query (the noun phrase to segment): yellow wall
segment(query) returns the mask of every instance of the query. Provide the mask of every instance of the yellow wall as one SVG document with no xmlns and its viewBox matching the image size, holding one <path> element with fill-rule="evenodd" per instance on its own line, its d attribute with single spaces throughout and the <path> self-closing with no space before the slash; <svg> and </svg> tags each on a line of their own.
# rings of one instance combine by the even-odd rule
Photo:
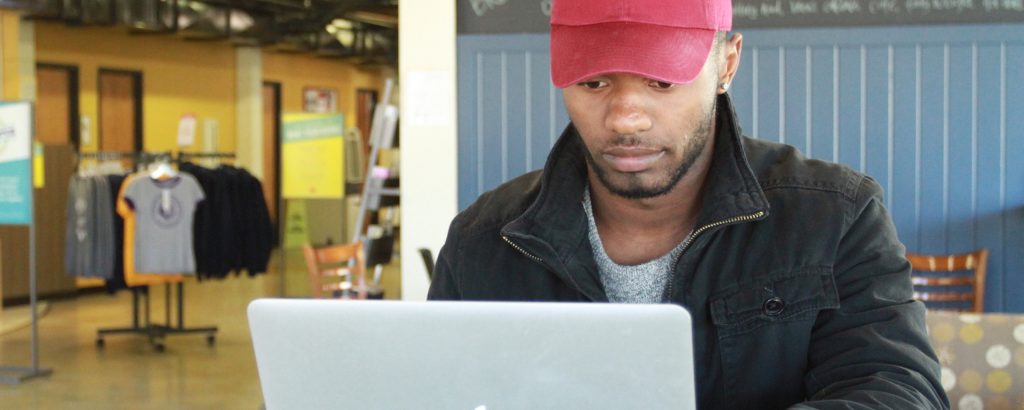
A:
<svg viewBox="0 0 1024 410">
<path fill-rule="evenodd" d="M 383 84 L 379 70 L 360 69 L 341 60 L 317 57 L 311 54 L 291 54 L 263 51 L 263 72 L 265 81 L 281 82 L 282 92 L 282 111 L 287 112 L 303 112 L 303 99 L 302 92 L 305 87 L 330 88 L 338 91 L 338 110 L 345 114 L 346 127 L 354 127 L 356 123 L 356 89 L 373 89 L 383 94 Z"/>
<path fill-rule="evenodd" d="M 2 36 L 2 43 L 0 43 L 0 54 L 2 54 L 2 65 L 3 99 L 21 99 L 20 90 L 19 61 L 20 57 L 19 52 L 19 22 L 20 16 L 16 11 L 4 10 L 0 10 L 0 36 Z"/>
<path fill-rule="evenodd" d="M 73 65 L 79 68 L 80 112 L 92 118 L 92 141 L 82 149 L 95 150 L 99 141 L 98 98 L 98 69 L 105 68 L 142 71 L 143 77 L 143 98 L 144 149 L 150 151 L 176 150 L 178 121 L 183 114 L 194 113 L 198 120 L 195 144 L 185 150 L 202 150 L 203 124 L 207 118 L 218 122 L 218 150 L 230 152 L 236 150 L 236 67 L 235 50 L 227 41 L 206 42 L 186 41 L 174 35 L 129 35 L 125 27 L 69 27 L 61 23 L 36 22 L 36 60 L 40 62 Z M 323 59 L 307 54 L 285 54 L 266 51 L 262 53 L 264 80 L 281 82 L 283 112 L 302 111 L 302 88 L 306 86 L 337 88 L 339 95 L 339 110 L 345 114 L 347 125 L 355 125 L 355 90 L 359 88 L 382 89 L 380 75 L 375 71 L 363 71 L 339 60 Z"/>
<path fill-rule="evenodd" d="M 96 149 L 99 140 L 98 97 L 98 72 L 100 68 L 142 71 L 143 88 L 143 149 L 151 152 L 177 149 L 176 134 L 180 117 L 188 112 L 196 115 L 200 125 L 197 129 L 196 144 L 185 149 L 194 150 L 202 146 L 202 121 L 213 118 L 218 124 L 218 150 L 232 151 L 235 146 L 235 111 L 234 52 L 230 45 L 220 42 L 186 42 L 172 35 L 129 35 L 125 28 L 85 27 L 69 27 L 59 23 L 37 22 L 36 27 L 36 60 L 40 62 L 74 65 L 79 68 L 80 112 L 92 118 L 92 142 L 85 149 Z"/>
</svg>

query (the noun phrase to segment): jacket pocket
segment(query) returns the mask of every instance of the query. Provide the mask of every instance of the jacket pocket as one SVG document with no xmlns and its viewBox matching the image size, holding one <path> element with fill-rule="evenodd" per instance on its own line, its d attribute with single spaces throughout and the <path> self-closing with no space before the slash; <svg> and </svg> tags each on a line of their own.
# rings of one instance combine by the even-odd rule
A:
<svg viewBox="0 0 1024 410">
<path fill-rule="evenodd" d="M 839 303 L 831 268 L 827 267 L 805 268 L 796 272 L 789 272 L 785 275 L 775 275 L 764 280 L 742 286 L 738 289 L 712 298 L 711 303 L 712 320 L 721 337 L 733 336 L 749 332 L 772 323 L 814 319 L 819 311 L 839 308 Z"/>
<path fill-rule="evenodd" d="M 712 320 L 717 334 L 719 356 L 726 389 L 732 403 L 757 403 L 757 408 L 784 408 L 805 398 L 804 379 L 807 367 L 808 351 L 816 318 L 820 311 L 839 308 L 838 296 L 830 267 L 811 267 L 764 275 L 766 279 L 746 283 L 735 289 L 712 298 L 710 303 Z"/>
</svg>

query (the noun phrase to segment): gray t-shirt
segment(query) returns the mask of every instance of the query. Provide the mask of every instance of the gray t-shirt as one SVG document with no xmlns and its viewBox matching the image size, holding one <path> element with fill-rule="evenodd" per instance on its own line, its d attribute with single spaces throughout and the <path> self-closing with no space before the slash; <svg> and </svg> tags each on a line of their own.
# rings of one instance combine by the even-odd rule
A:
<svg viewBox="0 0 1024 410">
<path fill-rule="evenodd" d="M 193 219 L 197 204 L 205 197 L 200 186 L 193 176 L 182 172 L 175 177 L 160 181 L 143 175 L 132 180 L 126 189 L 124 197 L 128 200 L 135 212 L 135 271 L 150 273 L 195 273 L 195 259 L 193 249 Z"/>
<path fill-rule="evenodd" d="M 620 265 L 611 260 L 605 251 L 599 235 L 593 213 L 589 189 L 584 192 L 583 206 L 588 218 L 588 225 L 589 237 L 599 274 L 610 302 L 619 303 L 662 303 L 665 298 L 666 287 L 676 260 L 682 252 L 685 240 L 677 245 L 665 255 L 645 263 L 634 265 Z"/>
<path fill-rule="evenodd" d="M 76 174 L 72 176 L 69 182 L 68 206 L 66 211 L 67 221 L 65 236 L 65 269 L 67 274 L 73 276 L 112 278 L 114 265 L 114 255 L 113 210 L 109 181 L 105 175 L 89 176 L 80 176 Z"/>
</svg>

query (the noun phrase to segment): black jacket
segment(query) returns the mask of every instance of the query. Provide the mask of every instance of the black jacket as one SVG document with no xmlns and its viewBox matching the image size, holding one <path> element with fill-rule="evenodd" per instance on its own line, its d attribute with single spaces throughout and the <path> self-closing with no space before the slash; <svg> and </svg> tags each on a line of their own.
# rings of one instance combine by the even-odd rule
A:
<svg viewBox="0 0 1024 410">
<path fill-rule="evenodd" d="M 699 409 L 814 407 L 831 409 L 878 408 L 918 409 L 948 408 L 948 401 L 939 382 L 939 365 L 926 335 L 923 304 L 913 301 L 908 262 L 882 200 L 880 186 L 872 179 L 843 166 L 805 158 L 793 147 L 742 137 L 727 95 L 718 99 L 716 142 L 696 231 L 677 262 L 668 286 L 668 301 L 684 306 L 692 314 Z M 588 239 L 587 222 L 581 202 L 587 173 L 578 132 L 570 124 L 553 149 L 543 171 L 526 174 L 484 194 L 452 222 L 444 249 L 440 252 L 429 298 L 439 300 L 607 301 Z"/>
</svg>

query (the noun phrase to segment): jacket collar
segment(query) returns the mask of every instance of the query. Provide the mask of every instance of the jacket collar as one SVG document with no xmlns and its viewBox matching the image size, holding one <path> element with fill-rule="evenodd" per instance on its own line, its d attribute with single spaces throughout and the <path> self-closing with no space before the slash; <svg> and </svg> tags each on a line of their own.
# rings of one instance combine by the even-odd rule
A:
<svg viewBox="0 0 1024 410">
<path fill-rule="evenodd" d="M 522 215 L 503 227 L 502 235 L 517 239 L 516 243 L 535 256 L 545 261 L 559 276 L 576 285 L 578 289 L 593 300 L 607 300 L 601 284 L 588 238 L 586 217 L 582 205 L 583 192 L 587 185 L 587 167 L 582 152 L 584 146 L 574 125 L 570 124 L 564 131 L 550 153 L 544 168 L 537 197 Z M 697 221 L 697 228 L 729 219 L 768 211 L 768 202 L 747 160 L 742 143 L 742 133 L 729 97 L 725 93 L 717 99 L 716 140 L 711 167 L 705 185 L 704 200 Z"/>
</svg>

